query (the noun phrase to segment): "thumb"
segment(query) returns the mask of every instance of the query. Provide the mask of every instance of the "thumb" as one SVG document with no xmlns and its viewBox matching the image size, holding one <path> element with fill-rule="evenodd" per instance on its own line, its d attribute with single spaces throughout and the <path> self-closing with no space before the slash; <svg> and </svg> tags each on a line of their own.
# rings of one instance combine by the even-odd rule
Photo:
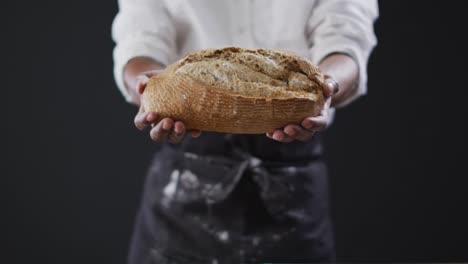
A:
<svg viewBox="0 0 468 264">
<path fill-rule="evenodd" d="M 146 87 L 146 85 L 149 79 L 146 75 L 140 75 L 138 76 L 137 77 L 137 81 L 136 90 L 139 95 L 143 94 L 144 91 Z"/>
<path fill-rule="evenodd" d="M 137 88 L 136 86 L 137 93 L 141 95 L 144 91 L 146 87 L 146 85 L 149 79 L 154 76 L 161 74 L 164 70 L 165 69 L 159 69 L 157 70 L 152 70 L 143 72 L 139 75 L 137 77 Z"/>
<path fill-rule="evenodd" d="M 339 86 L 338 82 L 333 79 L 332 77 L 328 76 L 325 77 L 324 86 L 324 93 L 326 97 L 330 97 L 336 94 L 339 90 Z"/>
<path fill-rule="evenodd" d="M 146 77 L 150 78 L 154 76 L 159 75 L 164 72 L 164 69 L 157 69 L 155 70 L 151 70 L 143 72 L 141 74 L 146 76 Z"/>
</svg>

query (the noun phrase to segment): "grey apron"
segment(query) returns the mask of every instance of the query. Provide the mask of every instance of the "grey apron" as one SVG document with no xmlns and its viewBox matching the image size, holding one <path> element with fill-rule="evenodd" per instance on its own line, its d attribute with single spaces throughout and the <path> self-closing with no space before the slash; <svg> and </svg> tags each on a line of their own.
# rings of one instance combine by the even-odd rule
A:
<svg viewBox="0 0 468 264">
<path fill-rule="evenodd" d="M 262 135 L 227 135 L 216 133 L 204 133 L 199 139 L 186 138 L 180 145 L 161 145 L 155 155 L 149 170 L 130 248 L 129 264 L 154 263 L 162 264 L 177 263 L 223 263 L 293 262 L 322 263 L 335 261 L 333 235 L 328 206 L 328 191 L 326 167 L 321 157 L 322 147 L 319 134 L 311 142 L 278 143 Z"/>
</svg>

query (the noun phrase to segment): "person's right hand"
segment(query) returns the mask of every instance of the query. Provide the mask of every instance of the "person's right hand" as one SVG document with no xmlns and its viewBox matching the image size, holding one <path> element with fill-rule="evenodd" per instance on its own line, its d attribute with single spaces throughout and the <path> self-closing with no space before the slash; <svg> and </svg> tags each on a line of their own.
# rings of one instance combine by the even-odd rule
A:
<svg viewBox="0 0 468 264">
<path fill-rule="evenodd" d="M 180 143 L 184 137 L 186 133 L 186 128 L 183 122 L 179 121 L 175 121 L 170 118 L 165 118 L 158 122 L 159 118 L 158 114 L 153 112 L 146 112 L 142 104 L 140 104 L 139 110 L 134 120 L 135 125 L 138 129 L 143 130 L 149 126 L 151 126 L 150 135 L 151 139 L 156 142 L 161 143 L 167 141 L 174 144 Z M 138 95 L 141 96 L 146 88 L 146 85 L 150 77 L 158 74 L 158 71 L 148 71 L 143 73 L 137 77 L 138 80 L 135 88 Z M 198 130 L 190 130 L 189 133 L 192 137 L 199 137 L 202 131 Z"/>
</svg>

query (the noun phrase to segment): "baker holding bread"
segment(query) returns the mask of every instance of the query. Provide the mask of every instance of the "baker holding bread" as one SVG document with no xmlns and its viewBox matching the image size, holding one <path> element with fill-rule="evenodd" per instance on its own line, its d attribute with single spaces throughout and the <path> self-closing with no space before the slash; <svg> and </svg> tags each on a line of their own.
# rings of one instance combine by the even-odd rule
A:
<svg viewBox="0 0 468 264">
<path fill-rule="evenodd" d="M 322 158 L 321 132 L 330 125 L 335 108 L 344 107 L 366 92 L 367 61 L 376 43 L 373 24 L 378 15 L 377 0 L 233 0 L 119 0 L 120 9 L 113 24 L 115 78 L 119 88 L 128 102 L 140 106 L 134 122 L 138 129 L 149 129 L 150 138 L 159 143 L 148 173 L 128 257 L 128 263 L 224 263 L 261 262 L 333 262 L 335 258 L 332 227 L 329 214 L 326 164 Z"/>
</svg>

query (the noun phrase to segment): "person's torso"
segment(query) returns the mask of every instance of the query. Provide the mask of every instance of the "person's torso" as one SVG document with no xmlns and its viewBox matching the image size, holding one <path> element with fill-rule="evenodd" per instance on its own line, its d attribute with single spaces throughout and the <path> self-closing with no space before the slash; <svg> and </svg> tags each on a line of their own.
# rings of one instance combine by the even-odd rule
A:
<svg viewBox="0 0 468 264">
<path fill-rule="evenodd" d="M 177 52 L 175 60 L 187 53 L 194 50 L 231 46 L 239 46 L 245 48 L 273 48 L 295 52 L 304 57 L 309 57 L 308 52 L 310 45 L 307 24 L 316 0 L 297 0 L 293 1 L 275 0 L 201 0 L 197 1 L 177 0 L 167 0 L 166 5 L 171 18 L 175 24 L 177 33 Z"/>
</svg>

